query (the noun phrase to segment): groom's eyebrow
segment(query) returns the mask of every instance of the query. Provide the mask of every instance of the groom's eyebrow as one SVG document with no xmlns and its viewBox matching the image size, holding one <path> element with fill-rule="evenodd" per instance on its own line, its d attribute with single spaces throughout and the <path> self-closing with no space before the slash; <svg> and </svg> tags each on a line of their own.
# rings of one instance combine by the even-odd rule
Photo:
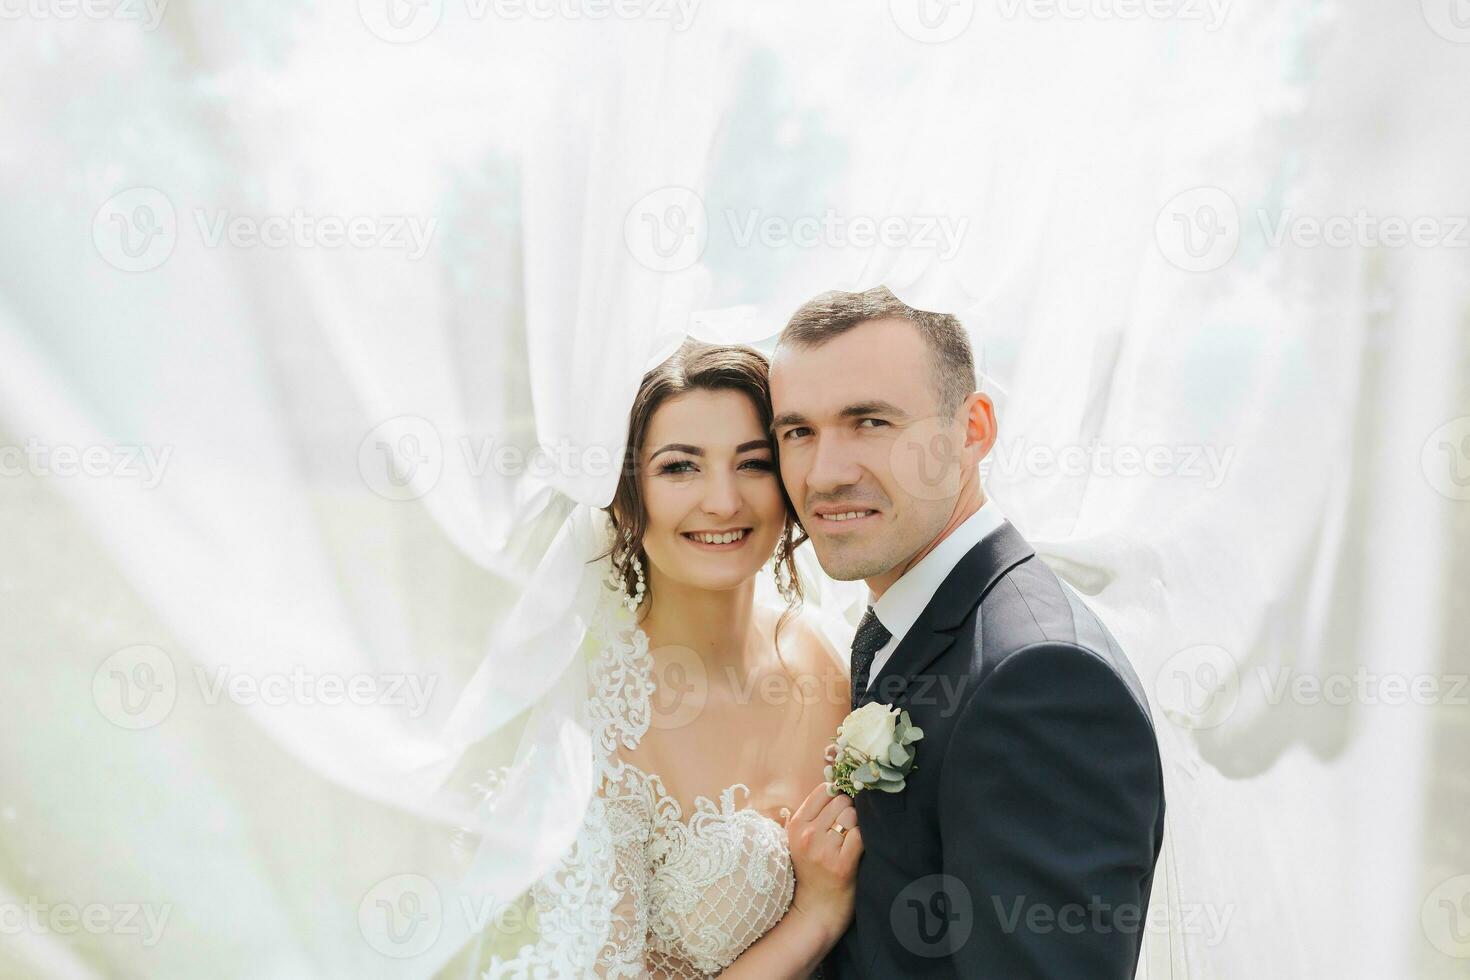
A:
<svg viewBox="0 0 1470 980">
<path fill-rule="evenodd" d="M 847 406 L 841 410 L 838 416 L 845 419 L 875 416 L 886 416 L 900 418 L 907 418 L 909 414 L 899 407 L 889 402 L 880 399 Z"/>
<path fill-rule="evenodd" d="M 808 421 L 804 416 L 799 413 L 789 412 L 778 415 L 773 419 L 770 427 L 773 432 L 784 427 L 804 424 Z"/>
<path fill-rule="evenodd" d="M 848 419 L 875 416 L 886 416 L 901 419 L 910 417 L 907 412 L 892 403 L 879 399 L 846 406 L 838 414 L 840 419 Z M 809 420 L 801 413 L 789 412 L 777 416 L 772 420 L 771 429 L 773 433 L 786 427 L 810 424 Z"/>
</svg>

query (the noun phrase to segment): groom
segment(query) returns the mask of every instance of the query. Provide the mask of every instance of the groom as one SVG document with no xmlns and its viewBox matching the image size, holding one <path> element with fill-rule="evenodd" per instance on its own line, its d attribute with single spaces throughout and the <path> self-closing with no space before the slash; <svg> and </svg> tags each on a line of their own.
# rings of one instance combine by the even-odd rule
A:
<svg viewBox="0 0 1470 980">
<path fill-rule="evenodd" d="M 906 788 L 895 794 L 861 791 L 855 799 L 865 850 L 858 874 L 855 921 L 824 963 L 825 980 L 912 977 L 1087 980 L 1128 980 L 1135 972 L 1164 821 L 1161 762 L 1143 690 L 1118 645 L 1076 594 L 1062 584 L 985 496 L 977 468 L 998 437 L 992 403 L 978 388 L 969 341 L 955 317 L 911 309 L 881 287 L 863 293 L 825 293 L 798 309 L 781 335 L 772 363 L 773 426 L 783 480 L 824 569 L 838 580 L 866 580 L 871 601 L 852 646 L 852 706 L 877 700 L 904 709 L 924 732 Z"/>
</svg>

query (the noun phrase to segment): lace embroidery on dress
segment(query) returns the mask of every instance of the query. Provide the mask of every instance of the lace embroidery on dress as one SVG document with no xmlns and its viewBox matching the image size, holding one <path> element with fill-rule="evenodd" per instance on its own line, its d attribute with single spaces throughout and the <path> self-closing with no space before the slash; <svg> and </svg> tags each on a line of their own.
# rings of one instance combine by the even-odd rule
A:
<svg viewBox="0 0 1470 980">
<path fill-rule="evenodd" d="M 717 803 L 701 795 L 686 823 L 678 802 L 667 794 L 660 778 L 624 763 L 622 783 L 642 783 L 647 789 L 639 795 L 649 803 L 652 826 L 647 845 L 648 881 L 648 961 L 656 977 L 701 978 L 718 974 L 749 946 L 777 924 L 788 908 L 794 891 L 794 877 L 783 827 L 752 808 L 736 808 L 735 793 L 749 791 L 742 783 L 723 790 Z"/>
<path fill-rule="evenodd" d="M 793 898 L 794 876 L 783 828 L 754 809 L 736 807 L 736 793 L 749 790 L 738 784 L 724 790 L 717 801 L 699 796 L 687 821 L 678 802 L 667 793 L 660 778 L 620 759 L 618 750 L 635 748 L 649 727 L 654 683 L 647 637 L 611 593 L 601 603 L 589 636 L 596 652 L 589 666 L 589 693 L 585 720 L 593 740 L 597 786 L 575 844 L 554 869 L 532 888 L 539 941 L 521 949 L 513 959 L 493 961 L 485 978 L 662 978 L 688 980 L 716 975 L 781 919 Z"/>
</svg>

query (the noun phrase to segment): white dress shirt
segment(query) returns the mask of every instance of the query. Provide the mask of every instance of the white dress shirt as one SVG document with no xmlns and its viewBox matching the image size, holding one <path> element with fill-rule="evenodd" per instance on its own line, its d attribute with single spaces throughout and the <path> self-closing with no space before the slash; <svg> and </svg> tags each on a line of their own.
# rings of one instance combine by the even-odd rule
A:
<svg viewBox="0 0 1470 980">
<path fill-rule="evenodd" d="M 895 582 L 874 602 L 870 602 L 878 619 L 891 634 L 891 639 L 875 655 L 869 674 L 869 688 L 894 652 L 922 613 L 939 587 L 958 563 L 972 548 L 1004 523 L 1004 517 L 992 500 L 987 499 L 981 507 Z"/>
</svg>

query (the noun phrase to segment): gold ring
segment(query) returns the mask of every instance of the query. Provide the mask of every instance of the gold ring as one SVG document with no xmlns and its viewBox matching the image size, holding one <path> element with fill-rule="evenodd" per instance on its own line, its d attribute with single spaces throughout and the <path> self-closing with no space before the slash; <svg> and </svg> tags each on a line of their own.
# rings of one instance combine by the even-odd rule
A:
<svg viewBox="0 0 1470 980">
<path fill-rule="evenodd" d="M 829 828 L 829 831 L 836 832 L 841 838 L 850 828 L 844 827 L 839 821 L 835 821 Z"/>
</svg>

